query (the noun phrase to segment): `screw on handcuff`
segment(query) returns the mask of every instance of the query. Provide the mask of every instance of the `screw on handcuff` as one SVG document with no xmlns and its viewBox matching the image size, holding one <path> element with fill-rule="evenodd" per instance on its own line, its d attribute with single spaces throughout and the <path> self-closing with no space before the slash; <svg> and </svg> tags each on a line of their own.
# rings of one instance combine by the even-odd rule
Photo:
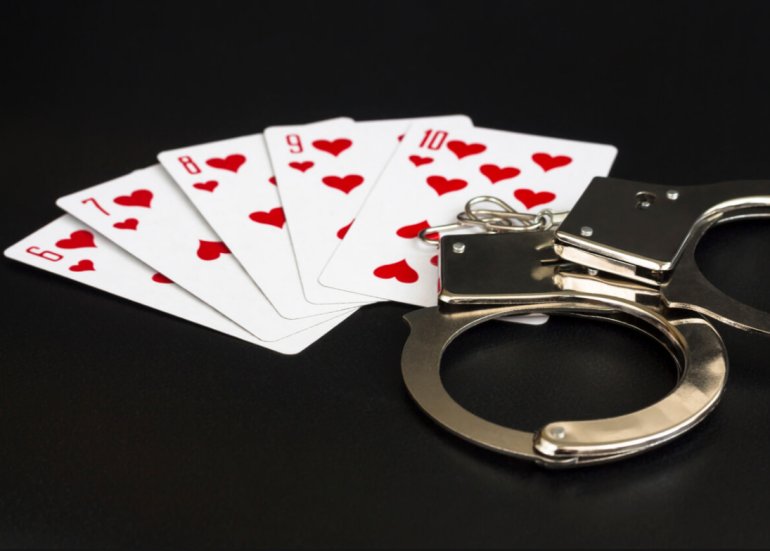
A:
<svg viewBox="0 0 770 551">
<path fill-rule="evenodd" d="M 470 200 L 455 222 L 422 230 L 420 236 L 425 242 L 439 245 L 440 288 L 437 306 L 416 311 L 405 316 L 411 330 L 402 354 L 402 372 L 408 391 L 423 410 L 444 428 L 482 447 L 552 467 L 586 465 L 612 461 L 641 453 L 682 435 L 706 417 L 718 403 L 726 384 L 728 361 L 723 341 L 708 319 L 749 331 L 770 334 L 770 315 L 732 299 L 710 284 L 697 267 L 694 254 L 699 239 L 712 226 L 740 219 L 770 217 L 770 181 L 733 181 L 675 189 L 657 185 L 597 176 L 569 212 L 520 213 L 498 198 L 485 196 Z M 655 404 L 638 411 L 616 417 L 586 421 L 555 421 L 532 433 L 501 426 L 474 415 L 457 404 L 445 390 L 440 377 L 441 356 L 448 345 L 464 331 L 486 321 L 511 315 L 532 313 L 572 315 L 602 319 L 642 331 L 659 341 L 673 356 L 679 375 L 675 389 Z"/>
</svg>

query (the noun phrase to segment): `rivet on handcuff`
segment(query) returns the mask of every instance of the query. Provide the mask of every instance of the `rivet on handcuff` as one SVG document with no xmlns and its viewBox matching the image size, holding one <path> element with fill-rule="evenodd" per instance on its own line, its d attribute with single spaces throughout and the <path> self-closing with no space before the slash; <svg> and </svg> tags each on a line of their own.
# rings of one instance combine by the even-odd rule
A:
<svg viewBox="0 0 770 551">
<path fill-rule="evenodd" d="M 770 181 L 735 181 L 673 189 L 660 185 L 596 177 L 570 212 L 520 213 L 495 197 L 477 197 L 468 202 L 454 223 L 422 230 L 421 239 L 439 246 L 440 288 L 437 307 L 420 309 L 405 316 L 411 330 L 402 354 L 402 373 L 409 393 L 426 413 L 446 429 L 479 446 L 553 467 L 585 465 L 617 460 L 649 450 L 687 432 L 707 416 L 717 404 L 726 384 L 728 360 L 723 341 L 707 317 L 740 329 L 770 334 L 770 315 L 732 299 L 711 285 L 699 270 L 693 257 L 698 241 L 711 226 L 741 219 L 770 217 Z M 512 315 L 532 313 L 573 315 L 603 319 L 639 330 L 659 341 L 673 356 L 679 375 L 675 389 L 654 405 L 617 417 L 585 421 L 553 421 L 532 434 L 486 421 L 463 408 L 446 392 L 440 377 L 441 356 L 448 345 L 465 330 L 489 320 Z M 470 229 L 477 233 L 452 233 Z"/>
</svg>

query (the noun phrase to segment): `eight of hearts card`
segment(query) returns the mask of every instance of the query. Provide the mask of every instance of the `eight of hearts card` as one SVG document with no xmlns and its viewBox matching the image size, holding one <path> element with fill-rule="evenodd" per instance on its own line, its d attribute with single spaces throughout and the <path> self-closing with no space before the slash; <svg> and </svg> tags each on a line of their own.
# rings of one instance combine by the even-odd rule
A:
<svg viewBox="0 0 770 551">
<path fill-rule="evenodd" d="M 594 176 L 607 176 L 617 152 L 614 146 L 479 128 L 450 129 L 429 125 L 413 125 L 369 195 L 355 222 L 320 277 L 324 285 L 419 306 L 435 306 L 438 280 L 436 248 L 418 238 L 420 230 L 452 222 L 470 198 L 486 195 L 497 197 L 521 212 L 536 212 L 545 208 L 557 211 L 570 210 Z"/>
<path fill-rule="evenodd" d="M 265 142 L 261 133 L 162 152 L 158 155 L 158 159 L 182 191 L 216 232 L 281 316 L 290 319 L 306 318 L 351 309 L 352 304 L 313 304 L 305 299 L 286 222 L 285 207 L 281 204 Z"/>
<path fill-rule="evenodd" d="M 322 316 L 292 320 L 280 316 L 232 255 L 229 248 L 210 228 L 162 168 L 158 164 L 122 177 L 64 197 L 57 200 L 57 205 L 211 306 L 262 341 L 275 341 L 326 321 Z M 335 312 L 332 317 L 342 314 Z"/>
<path fill-rule="evenodd" d="M 280 353 L 293 354 L 300 352 L 346 318 L 342 316 L 283 339 L 269 343 L 261 341 L 227 318 L 174 283 L 171 279 L 147 266 L 111 242 L 69 215 L 64 215 L 5 250 L 6 257 L 178 317 Z"/>
<path fill-rule="evenodd" d="M 452 128 L 471 127 L 472 123 L 468 117 L 461 115 L 451 116 L 357 122 L 346 120 L 335 120 L 303 125 L 272 127 L 265 130 L 265 137 L 275 173 L 282 206 L 285 213 L 305 296 L 311 302 L 320 304 L 335 300 L 374 301 L 371 297 L 339 292 L 321 285 L 318 278 L 329 259 L 344 238 L 364 200 L 409 127 L 414 122 Z"/>
</svg>

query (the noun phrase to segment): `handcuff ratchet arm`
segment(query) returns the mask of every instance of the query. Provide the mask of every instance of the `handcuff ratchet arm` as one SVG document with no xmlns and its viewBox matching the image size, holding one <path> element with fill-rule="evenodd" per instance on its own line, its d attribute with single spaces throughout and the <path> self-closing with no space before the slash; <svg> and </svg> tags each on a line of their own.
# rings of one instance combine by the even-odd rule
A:
<svg viewBox="0 0 770 551">
<path fill-rule="evenodd" d="M 554 251 L 563 259 L 585 267 L 659 288 L 663 305 L 669 308 L 690 310 L 740 329 L 770 334 L 770 315 L 733 299 L 714 287 L 699 270 L 694 256 L 699 239 L 714 225 L 742 219 L 770 217 L 770 180 L 740 180 L 672 189 L 666 186 L 609 178 L 595 178 L 555 234 Z"/>
</svg>

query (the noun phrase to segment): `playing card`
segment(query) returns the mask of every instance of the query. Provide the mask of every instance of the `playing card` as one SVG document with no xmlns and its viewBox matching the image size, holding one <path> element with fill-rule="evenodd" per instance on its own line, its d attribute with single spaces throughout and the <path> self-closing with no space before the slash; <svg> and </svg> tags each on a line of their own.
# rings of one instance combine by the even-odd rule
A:
<svg viewBox="0 0 770 551">
<path fill-rule="evenodd" d="M 281 191 L 281 179 L 295 182 L 306 174 L 324 171 L 330 174 L 328 166 L 351 156 L 351 151 L 360 146 L 352 139 L 355 123 L 349 119 L 334 119 L 300 126 L 270 127 L 264 131 L 266 144 L 271 155 L 271 161 L 278 184 L 279 195 Z M 375 298 L 348 292 L 344 290 L 327 288 L 318 284 L 315 278 L 308 278 L 303 274 L 305 265 L 298 250 L 305 251 L 304 243 L 292 234 L 291 221 L 287 221 L 304 295 L 308 301 L 315 304 L 342 303 L 364 304 L 374 302 Z M 336 183 L 338 191 L 346 189 L 348 193 L 363 182 L 362 176 L 355 174 L 339 176 Z M 301 130 L 310 141 L 306 143 L 297 132 Z"/>
<path fill-rule="evenodd" d="M 309 303 L 304 297 L 285 217 L 263 136 L 258 134 L 177 149 L 160 153 L 158 159 L 180 188 L 228 247 L 276 310 L 284 317 L 291 319 L 304 318 L 351 308 L 352 304 L 337 304 L 317 305 Z"/>
<path fill-rule="evenodd" d="M 229 249 L 204 221 L 159 164 L 64 197 L 56 201 L 59 206 L 164 275 L 232 320 L 261 340 L 274 341 L 320 323 L 324 318 L 319 316 L 297 320 L 289 320 L 280 316 L 233 257 Z"/>
<path fill-rule="evenodd" d="M 155 271 L 69 215 L 64 215 L 7 249 L 4 256 L 70 279 L 255 344 L 285 354 L 298 353 L 349 316 L 343 315 L 281 340 L 270 343 L 261 341 L 174 283 L 164 275 Z"/>
<path fill-rule="evenodd" d="M 617 151 L 613 146 L 479 128 L 449 129 L 431 125 L 413 125 L 369 195 L 354 224 L 321 275 L 321 283 L 338 288 L 420 306 L 436 305 L 437 273 L 437 249 L 419 240 L 418 233 L 424 228 L 452 222 L 468 200 L 481 195 L 496 196 L 521 212 L 537 212 L 545 208 L 560 211 L 570 209 L 594 176 L 607 176 Z"/>
<path fill-rule="evenodd" d="M 276 176 L 281 200 L 293 246 L 305 296 L 312 303 L 323 303 L 338 297 L 336 292 L 318 283 L 318 277 L 334 251 L 344 238 L 365 198 L 412 122 L 457 128 L 473 126 L 471 120 L 465 116 L 453 116 L 359 122 L 331 121 L 306 125 L 272 127 L 265 130 L 265 137 Z"/>
</svg>

